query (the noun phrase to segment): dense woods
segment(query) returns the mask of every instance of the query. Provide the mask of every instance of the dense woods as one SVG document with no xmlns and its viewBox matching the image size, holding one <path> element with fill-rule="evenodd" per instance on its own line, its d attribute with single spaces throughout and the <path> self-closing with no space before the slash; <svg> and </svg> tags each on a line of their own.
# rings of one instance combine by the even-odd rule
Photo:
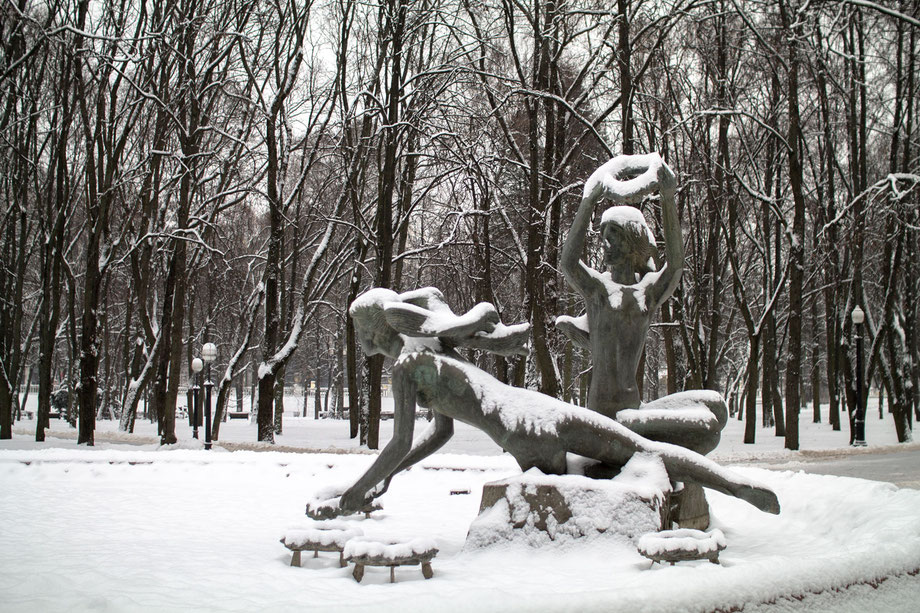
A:
<svg viewBox="0 0 920 613">
<path fill-rule="evenodd" d="M 693 387 L 723 391 L 736 418 L 746 420 L 746 442 L 775 433 L 796 450 L 800 418 L 849 429 L 857 402 L 853 307 L 864 308 L 865 376 L 882 394 L 900 441 L 908 441 L 920 408 L 920 10 L 914 1 L 590 0 L 219 0 L 6 0 L 0 7 L 0 261 L 0 438 L 9 438 L 31 384 L 37 384 L 36 440 L 43 440 L 53 399 L 60 397 L 82 443 L 93 445 L 95 420 L 115 418 L 130 432 L 145 397 L 165 443 L 175 442 L 175 408 L 203 342 L 217 344 L 215 439 L 229 404 L 253 393 L 260 442 L 283 432 L 284 387 L 313 381 L 330 391 L 319 402 L 348 418 L 352 435 L 377 448 L 384 360 L 363 358 L 347 315 L 349 301 L 371 285 L 403 290 L 435 284 L 457 310 L 492 301 L 506 322 L 530 321 L 533 333 L 529 358 L 484 357 L 481 365 L 502 380 L 584 405 L 590 364 L 553 326 L 554 316 L 583 312 L 558 270 L 559 252 L 589 173 L 615 154 L 659 151 L 678 176 L 677 201 L 687 260 L 679 289 L 662 309 L 647 346 L 640 381 L 645 399 Z M 661 213 L 653 197 L 642 207 L 661 240 Z M 584 257 L 600 266 L 597 238 Z"/>
</svg>

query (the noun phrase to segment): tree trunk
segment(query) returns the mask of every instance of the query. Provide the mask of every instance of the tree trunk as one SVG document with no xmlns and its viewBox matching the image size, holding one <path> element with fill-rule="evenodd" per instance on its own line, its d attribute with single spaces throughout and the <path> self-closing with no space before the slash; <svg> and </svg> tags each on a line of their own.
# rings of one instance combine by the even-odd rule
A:
<svg viewBox="0 0 920 613">
<path fill-rule="evenodd" d="M 283 434 L 284 393 L 285 387 L 285 367 L 281 367 L 278 372 L 275 382 L 274 399 L 274 418 L 273 420 L 274 434 L 279 435 Z"/>
<path fill-rule="evenodd" d="M 813 423 L 821 423 L 821 384 L 819 362 L 820 364 L 820 348 L 819 321 L 817 309 L 817 294 L 812 299 L 810 312 L 811 318 L 811 333 L 812 337 L 811 352 L 810 387 L 811 385 L 813 416 L 812 414 Z"/>
<path fill-rule="evenodd" d="M 828 419 L 834 431 L 840 431 L 840 404 L 837 367 L 838 363 L 840 328 L 838 324 L 838 296 L 839 270 L 837 228 L 836 224 L 828 225 L 828 221 L 835 219 L 836 215 L 835 163 L 836 157 L 833 121 L 827 91 L 827 65 L 822 53 L 817 55 L 818 66 L 816 80 L 820 105 L 823 137 L 823 144 L 821 164 L 822 175 L 826 182 L 826 187 L 818 183 L 819 198 L 823 197 L 824 206 L 819 205 L 818 225 L 826 229 L 821 251 L 826 261 L 823 277 L 824 317 L 826 364 L 826 380 L 829 402 Z"/>
<path fill-rule="evenodd" d="M 748 361 L 746 389 L 745 396 L 745 429 L 743 442 L 746 444 L 754 444 L 756 435 L 756 403 L 759 378 L 759 371 L 758 366 L 759 358 L 760 334 L 749 335 L 750 348 Z"/>
<path fill-rule="evenodd" d="M 270 232 L 266 262 L 265 285 L 264 330 L 262 344 L 263 366 L 259 367 L 257 429 L 257 441 L 274 443 L 274 403 L 277 372 L 264 366 L 278 349 L 281 322 L 280 301 L 280 294 L 283 277 L 281 266 L 284 228 L 284 220 L 279 190 L 280 164 L 276 134 L 276 114 L 266 118 L 267 178 L 267 198 L 269 209 Z"/>
<path fill-rule="evenodd" d="M 801 370 L 803 303 L 805 220 L 805 203 L 803 187 L 803 170 L 801 158 L 801 133 L 800 129 L 798 76 L 799 64 L 796 36 L 800 35 L 800 25 L 792 25 L 786 10 L 785 2 L 780 2 L 780 12 L 784 27 L 788 32 L 788 102 L 789 124 L 787 133 L 789 176 L 794 205 L 794 212 L 789 251 L 789 313 L 787 323 L 788 335 L 786 373 L 786 425 L 785 447 L 793 451 L 799 449 L 799 429 L 798 422 L 801 405 L 800 393 L 802 380 Z"/>
<path fill-rule="evenodd" d="M 394 194 L 397 181 L 397 157 L 400 141 L 399 135 L 400 99 L 402 91 L 404 31 L 408 8 L 405 0 L 389 0 L 390 9 L 393 13 L 388 20 L 388 27 L 392 35 L 392 64 L 390 68 L 390 80 L 386 93 L 387 109 L 387 126 L 384 137 L 383 160 L 375 221 L 376 241 L 375 274 L 375 286 L 385 288 L 393 287 L 392 268 L 394 237 L 394 224 L 393 220 Z M 379 449 L 379 428 L 381 404 L 380 389 L 384 359 L 381 355 L 367 357 L 368 383 L 367 445 L 371 449 Z"/>
<path fill-rule="evenodd" d="M 621 122 L 623 154 L 630 155 L 635 152 L 634 141 L 634 127 L 632 99 L 633 95 L 631 61 L 630 23 L 628 13 L 630 0 L 617 0 L 618 50 L 618 64 L 620 80 L 620 89 L 622 117 Z"/>
<path fill-rule="evenodd" d="M 156 353 L 156 370 L 151 400 L 158 424 L 158 432 L 161 438 L 161 444 L 173 444 L 177 442 L 175 434 L 175 406 L 169 411 L 167 404 L 168 373 L 172 351 L 171 346 L 173 340 L 172 327 L 174 323 L 173 312 L 176 294 L 176 278 L 179 271 L 178 259 L 179 255 L 175 249 L 170 256 L 164 288 L 163 309 L 161 316 L 159 343 L 163 344 Z"/>
<path fill-rule="evenodd" d="M 0 380 L 0 440 L 8 440 L 12 438 L 12 416 L 13 394 L 8 378 L 4 374 Z"/>
<path fill-rule="evenodd" d="M 97 309 L 99 302 L 101 279 L 99 268 L 99 242 L 101 238 L 98 227 L 92 234 L 87 250 L 84 279 L 83 312 L 81 322 L 80 351 L 80 381 L 78 391 L 79 419 L 78 443 L 93 447 L 98 383 L 97 377 L 99 358 L 99 346 L 98 331 L 99 325 Z"/>
</svg>

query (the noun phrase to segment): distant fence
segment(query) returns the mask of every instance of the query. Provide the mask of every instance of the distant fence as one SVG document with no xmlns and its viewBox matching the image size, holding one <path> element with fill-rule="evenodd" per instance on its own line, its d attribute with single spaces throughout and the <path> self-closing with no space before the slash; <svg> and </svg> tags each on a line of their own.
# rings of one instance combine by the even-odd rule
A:
<svg viewBox="0 0 920 613">
<path fill-rule="evenodd" d="M 39 389 L 39 385 L 37 384 L 32 384 L 28 386 L 20 386 L 19 391 L 20 396 L 24 395 L 28 390 L 28 394 L 37 394 Z"/>
</svg>

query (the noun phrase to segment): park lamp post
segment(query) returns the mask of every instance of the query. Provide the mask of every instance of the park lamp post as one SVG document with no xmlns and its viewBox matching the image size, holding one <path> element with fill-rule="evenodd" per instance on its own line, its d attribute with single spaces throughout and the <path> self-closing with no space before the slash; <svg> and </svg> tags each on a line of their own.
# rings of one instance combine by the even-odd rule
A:
<svg viewBox="0 0 920 613">
<path fill-rule="evenodd" d="M 213 386 L 211 379 L 211 363 L 216 359 L 217 351 L 215 344 L 211 343 L 205 343 L 202 348 L 202 358 L 207 365 L 206 378 L 204 385 L 205 387 L 205 401 L 204 405 L 205 417 L 205 450 L 211 450 L 211 393 Z"/>
<path fill-rule="evenodd" d="M 855 420 L 854 427 L 855 432 L 852 445 L 856 447 L 862 447 L 867 446 L 865 438 L 865 417 L 866 413 L 865 398 L 863 391 L 863 378 L 864 374 L 863 359 L 863 350 L 862 325 L 865 320 L 865 313 L 858 304 L 851 312 L 851 319 L 855 327 L 856 351 L 856 391 L 857 399 Z"/>
<path fill-rule="evenodd" d="M 203 367 L 202 359 L 194 358 L 191 364 L 191 368 L 194 373 L 194 377 L 192 385 L 192 406 L 189 412 L 193 427 L 193 439 L 199 439 L 198 430 L 200 419 L 199 385 L 200 373 Z"/>
</svg>

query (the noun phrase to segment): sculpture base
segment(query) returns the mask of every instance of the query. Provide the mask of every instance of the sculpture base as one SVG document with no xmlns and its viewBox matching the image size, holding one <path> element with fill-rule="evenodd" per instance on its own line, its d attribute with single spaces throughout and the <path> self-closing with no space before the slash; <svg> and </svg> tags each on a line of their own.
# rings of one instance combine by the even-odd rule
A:
<svg viewBox="0 0 920 613">
<path fill-rule="evenodd" d="M 676 524 L 683 529 L 707 530 L 710 523 L 709 506 L 702 486 L 695 483 L 684 483 L 683 489 L 671 494 L 670 501 L 670 522 Z"/>
<path fill-rule="evenodd" d="M 553 542 L 566 542 L 575 539 L 603 537 L 632 542 L 645 533 L 658 531 L 665 527 L 669 508 L 667 492 L 651 487 L 613 481 L 599 481 L 577 475 L 549 476 L 533 469 L 520 476 L 484 485 L 479 517 L 471 525 L 467 540 L 467 548 L 480 548 L 499 543 L 515 542 L 533 546 L 544 546 Z"/>
</svg>

